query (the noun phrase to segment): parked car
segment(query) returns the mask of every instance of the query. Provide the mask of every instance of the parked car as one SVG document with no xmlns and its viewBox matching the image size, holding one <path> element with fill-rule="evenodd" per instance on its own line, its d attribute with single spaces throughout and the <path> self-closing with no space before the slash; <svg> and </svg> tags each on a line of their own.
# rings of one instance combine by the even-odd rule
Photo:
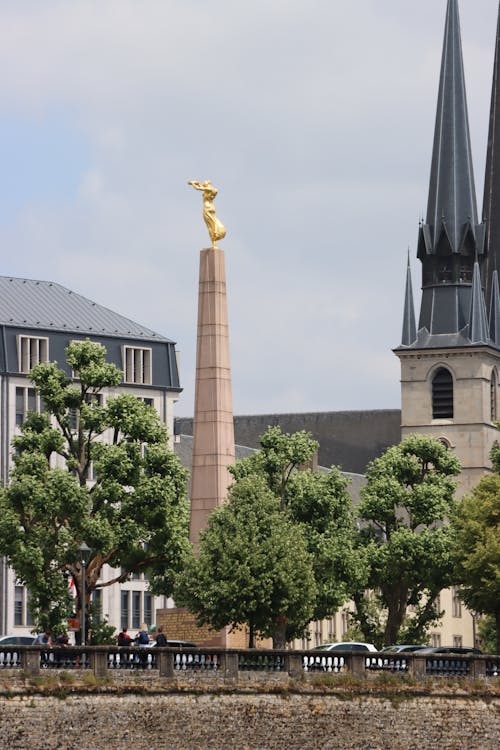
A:
<svg viewBox="0 0 500 750">
<path fill-rule="evenodd" d="M 380 653 L 389 654 L 397 654 L 403 652 L 407 653 L 419 651 L 423 650 L 427 648 L 425 645 L 407 644 L 400 644 L 394 645 L 386 646 L 381 649 Z"/>
<path fill-rule="evenodd" d="M 8 635 L 0 637 L 0 646 L 30 645 L 33 645 L 34 641 L 35 640 L 33 636 L 9 636 Z"/>
<path fill-rule="evenodd" d="M 438 647 L 427 647 L 422 649 L 419 653 L 427 655 L 475 655 L 481 655 L 482 651 L 479 649 L 470 647 L 454 647 L 440 646 Z"/>
<path fill-rule="evenodd" d="M 372 643 L 356 642 L 337 642 L 335 643 L 328 643 L 313 648 L 314 651 L 356 651 L 377 652 L 376 648 Z"/>
</svg>

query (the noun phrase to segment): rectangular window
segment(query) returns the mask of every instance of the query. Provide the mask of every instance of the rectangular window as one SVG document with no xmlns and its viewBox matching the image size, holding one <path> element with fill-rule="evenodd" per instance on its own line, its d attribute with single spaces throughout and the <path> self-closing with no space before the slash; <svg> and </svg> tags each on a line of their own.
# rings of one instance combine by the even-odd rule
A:
<svg viewBox="0 0 500 750">
<path fill-rule="evenodd" d="M 24 625 L 24 586 L 15 586 L 14 607 L 14 626 L 20 626 Z"/>
<path fill-rule="evenodd" d="M 322 641 L 321 622 L 319 621 L 315 621 L 314 626 L 314 636 L 315 646 L 317 646 L 321 645 Z"/>
<path fill-rule="evenodd" d="M 27 409 L 26 411 L 24 400 L 24 393 L 26 389 L 22 388 L 16 388 L 16 425 L 18 426 L 22 425 L 25 419 Z"/>
<path fill-rule="evenodd" d="M 33 625 L 33 619 L 27 603 L 28 597 L 27 589 L 22 585 L 16 585 L 14 593 L 14 626 L 29 626 Z"/>
<path fill-rule="evenodd" d="M 145 592 L 144 597 L 144 621 L 149 627 L 153 622 L 153 598 L 151 594 Z"/>
<path fill-rule="evenodd" d="M 151 384 L 152 380 L 151 359 L 152 353 L 150 348 L 138 348 L 125 346 L 123 355 L 124 367 L 124 379 L 126 383 Z"/>
<path fill-rule="evenodd" d="M 336 624 L 335 617 L 330 617 L 328 620 L 328 640 L 331 641 L 335 641 L 336 637 Z"/>
<path fill-rule="evenodd" d="M 15 420 L 16 426 L 21 426 L 24 422 L 29 412 L 34 412 L 41 413 L 43 410 L 43 404 L 39 396 L 34 388 L 20 387 L 16 387 L 15 396 L 15 403 L 16 411 Z"/>
<path fill-rule="evenodd" d="M 434 647 L 440 647 L 441 645 L 441 635 L 438 633 L 435 633 L 431 634 L 431 646 Z"/>
<path fill-rule="evenodd" d="M 19 371 L 25 373 L 29 373 L 32 368 L 37 364 L 48 361 L 48 339 L 35 337 L 23 336 L 21 334 L 18 338 L 18 349 Z"/>
<path fill-rule="evenodd" d="M 121 614 L 120 616 L 121 626 L 122 630 L 125 627 L 129 627 L 129 591 L 121 591 L 121 596 L 120 600 L 121 604 Z"/>
<path fill-rule="evenodd" d="M 344 636 L 349 628 L 350 624 L 350 613 L 347 611 L 343 611 L 342 614 L 342 636 Z"/>
<path fill-rule="evenodd" d="M 458 595 L 458 590 L 455 586 L 452 589 L 452 616 L 458 618 L 462 618 L 462 604 L 460 599 Z"/>
<path fill-rule="evenodd" d="M 77 432 L 79 425 L 79 409 L 76 407 L 70 407 L 68 410 L 68 423 L 69 429 L 73 432 Z M 95 394 L 89 393 L 85 395 L 85 402 L 93 407 L 93 406 L 100 407 L 103 405 L 103 397 L 101 393 Z"/>
<path fill-rule="evenodd" d="M 79 423 L 78 415 L 78 411 L 76 407 L 72 407 L 68 409 L 68 426 L 71 431 L 76 432 L 78 428 L 78 421 Z"/>
<path fill-rule="evenodd" d="M 463 639 L 461 635 L 454 635 L 453 638 L 453 647 L 456 648 L 462 648 L 463 646 Z"/>
<path fill-rule="evenodd" d="M 86 403 L 90 404 L 93 406 L 101 407 L 103 404 L 103 395 L 100 393 L 90 393 L 86 394 L 85 399 Z"/>
<path fill-rule="evenodd" d="M 141 591 L 132 591 L 132 620 L 131 624 L 132 628 L 139 628 L 141 624 Z"/>
</svg>

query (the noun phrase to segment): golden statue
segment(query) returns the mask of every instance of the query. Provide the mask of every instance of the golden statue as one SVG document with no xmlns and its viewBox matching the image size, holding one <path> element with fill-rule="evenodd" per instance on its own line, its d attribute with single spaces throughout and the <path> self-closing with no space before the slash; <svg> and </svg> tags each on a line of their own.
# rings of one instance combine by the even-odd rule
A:
<svg viewBox="0 0 500 750">
<path fill-rule="evenodd" d="M 213 202 L 218 192 L 209 180 L 201 182 L 192 180 L 187 183 L 196 189 L 203 192 L 203 215 L 212 243 L 212 248 L 217 248 L 216 242 L 226 236 L 226 230 L 221 221 L 217 218 L 214 204 Z"/>
</svg>

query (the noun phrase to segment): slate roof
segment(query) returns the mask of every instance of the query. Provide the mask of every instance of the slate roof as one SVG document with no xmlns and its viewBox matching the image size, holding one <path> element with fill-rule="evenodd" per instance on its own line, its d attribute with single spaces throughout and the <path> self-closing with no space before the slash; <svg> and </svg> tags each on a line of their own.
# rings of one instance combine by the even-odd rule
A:
<svg viewBox="0 0 500 750">
<path fill-rule="evenodd" d="M 492 300 L 492 268 L 487 266 L 486 223 L 478 224 L 460 31 L 458 0 L 448 0 L 443 47 L 426 220 L 420 223 L 417 256 L 422 263 L 422 293 L 417 333 L 413 327 L 411 279 L 407 271 L 405 303 L 401 349 L 405 347 L 416 349 L 486 345 L 498 347 L 499 337 L 496 317 L 490 333 L 482 285 L 485 280 L 494 317 L 500 309 L 500 293 Z M 497 128 L 497 75 L 495 70 L 485 195 L 485 204 L 491 212 L 495 207 L 500 186 L 497 171 L 500 155 L 492 142 Z M 490 226 L 489 250 L 500 229 L 497 218 Z M 498 64 L 498 30 L 495 69 Z"/>
<path fill-rule="evenodd" d="M 452 252 L 460 252 L 464 236 L 464 227 L 470 225 L 473 232 L 477 231 L 477 212 L 464 76 L 458 7 L 457 0 L 448 0 L 435 128 L 426 224 L 425 229 L 427 252 L 435 252 L 443 230 L 447 236 Z"/>
<path fill-rule="evenodd" d="M 192 449 L 193 439 L 191 435 L 179 434 L 174 445 L 174 451 L 183 465 L 191 471 L 192 467 Z M 342 473 L 349 483 L 347 489 L 350 496 L 354 504 L 359 503 L 361 489 L 366 483 L 366 478 L 363 474 L 343 471 Z M 236 460 L 249 457 L 259 449 L 235 444 L 235 454 Z M 318 471 L 323 472 L 328 471 L 327 467 L 318 466 Z M 189 498 L 191 493 L 189 479 L 188 494 Z"/>
<path fill-rule="evenodd" d="M 414 307 L 411 274 L 409 254 L 408 254 L 406 283 L 405 292 L 405 297 L 403 321 L 401 346 L 409 346 L 416 340 L 417 334 Z"/>
<path fill-rule="evenodd" d="M 0 276 L 0 324 L 9 326 L 48 330 L 66 330 L 81 334 L 115 336 L 172 343 L 169 339 L 113 311 L 78 294 L 55 282 L 34 280 Z"/>
<path fill-rule="evenodd" d="M 487 304 L 491 304 L 493 289 L 493 272 L 500 269 L 500 95 L 500 6 L 499 9 L 497 27 L 492 87 L 488 143 L 483 204 L 483 215 L 486 219 L 488 224 L 487 237 L 487 250 L 488 248 L 486 283 Z"/>
<path fill-rule="evenodd" d="M 399 409 L 378 410 L 251 415 L 234 415 L 234 432 L 236 446 L 245 446 L 256 449 L 260 448 L 259 438 L 269 426 L 279 425 L 283 432 L 290 433 L 305 429 L 320 443 L 318 461 L 321 466 L 329 467 L 333 464 L 340 467 L 343 473 L 349 473 L 355 485 L 355 476 L 364 474 L 368 462 L 380 455 L 390 446 L 399 443 L 401 438 L 401 413 Z M 174 421 L 174 431 L 176 435 L 192 435 L 192 418 L 178 417 Z"/>
</svg>

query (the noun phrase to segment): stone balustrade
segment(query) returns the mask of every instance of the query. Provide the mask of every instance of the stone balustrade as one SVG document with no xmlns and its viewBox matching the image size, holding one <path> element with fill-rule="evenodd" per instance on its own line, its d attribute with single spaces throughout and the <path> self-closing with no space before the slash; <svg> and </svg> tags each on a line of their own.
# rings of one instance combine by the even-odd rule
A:
<svg viewBox="0 0 500 750">
<path fill-rule="evenodd" d="M 91 670 L 98 677 L 110 676 L 119 672 L 155 670 L 161 678 L 172 679 L 184 673 L 197 674 L 216 674 L 227 680 L 238 680 L 244 673 L 273 674 L 287 675 L 295 679 L 310 674 L 351 674 L 356 677 L 366 677 L 373 673 L 385 672 L 411 676 L 417 679 L 429 676 L 459 677 L 473 680 L 500 676 L 500 656 L 413 653 L 389 655 L 383 653 L 273 650 L 255 649 L 189 648 L 128 648 L 115 646 L 55 647 L 49 649 L 39 646 L 0 646 L 0 671 L 19 669 L 30 675 L 38 675 L 47 669 L 72 670 Z"/>
</svg>

